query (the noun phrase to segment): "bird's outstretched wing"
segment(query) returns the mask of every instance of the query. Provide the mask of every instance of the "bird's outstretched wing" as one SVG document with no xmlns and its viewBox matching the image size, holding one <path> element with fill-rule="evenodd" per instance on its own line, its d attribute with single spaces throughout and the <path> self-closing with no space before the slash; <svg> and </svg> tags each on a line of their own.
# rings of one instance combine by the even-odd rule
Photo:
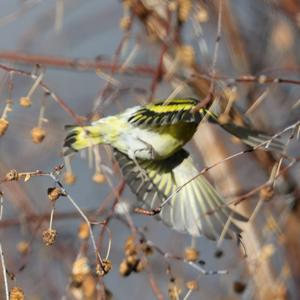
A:
<svg viewBox="0 0 300 300">
<path fill-rule="evenodd" d="M 195 106 L 199 104 L 199 100 L 190 98 L 186 99 L 174 99 L 146 105 L 141 107 L 137 110 L 128 118 L 128 122 L 135 126 L 150 128 L 160 127 L 162 126 L 186 123 L 187 124 L 192 123 L 198 125 L 203 119 L 207 119 L 207 121 L 218 124 L 229 133 L 239 138 L 242 142 L 251 147 L 255 147 L 263 143 L 260 147 L 261 149 L 279 152 L 283 152 L 284 148 L 284 145 L 279 137 L 272 139 L 273 137 L 260 131 L 249 127 L 238 126 L 231 122 L 225 123 L 219 123 L 217 115 L 205 108 L 201 108 L 195 112 L 192 111 Z"/>
<path fill-rule="evenodd" d="M 230 209 L 210 183 L 206 180 L 204 176 L 199 176 L 184 187 L 177 193 L 171 199 L 162 209 L 159 215 L 163 222 L 174 229 L 182 232 L 186 232 L 194 236 L 204 235 L 210 239 L 215 240 L 219 238 L 228 219 L 231 215 L 232 220 L 226 233 L 226 238 L 230 238 L 241 231 L 239 227 L 234 223 L 235 220 L 246 221 L 246 218 Z M 160 161 L 138 161 L 138 165 L 124 154 L 116 150 L 113 151 L 120 166 L 125 180 L 144 208 L 149 209 L 159 208 L 160 204 L 176 191 L 176 188 L 181 186 L 198 173 L 187 151 L 182 149 L 167 159 Z"/>
</svg>

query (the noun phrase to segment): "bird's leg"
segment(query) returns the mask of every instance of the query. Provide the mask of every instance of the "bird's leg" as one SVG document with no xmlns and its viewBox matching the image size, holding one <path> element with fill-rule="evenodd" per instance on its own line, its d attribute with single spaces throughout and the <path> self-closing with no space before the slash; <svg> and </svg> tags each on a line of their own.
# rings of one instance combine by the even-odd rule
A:
<svg viewBox="0 0 300 300">
<path fill-rule="evenodd" d="M 142 150 L 136 150 L 134 151 L 130 151 L 128 152 L 128 156 L 131 158 L 135 165 L 138 169 L 144 180 L 145 180 L 149 179 L 148 175 L 145 170 L 141 167 L 136 157 L 136 152 L 140 151 Z"/>
<path fill-rule="evenodd" d="M 150 157 L 149 159 L 154 160 L 158 158 L 158 154 L 157 153 L 151 144 L 150 144 L 139 138 L 136 139 L 143 143 L 146 147 L 145 149 L 139 149 L 134 152 L 144 151 L 146 151 L 144 150 L 149 151 Z"/>
</svg>

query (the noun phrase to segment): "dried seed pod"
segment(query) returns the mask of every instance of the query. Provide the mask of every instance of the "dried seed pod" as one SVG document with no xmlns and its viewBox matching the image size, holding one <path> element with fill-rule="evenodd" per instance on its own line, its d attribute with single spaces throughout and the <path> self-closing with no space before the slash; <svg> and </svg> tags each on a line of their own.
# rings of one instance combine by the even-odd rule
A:
<svg viewBox="0 0 300 300">
<path fill-rule="evenodd" d="M 48 193 L 48 198 L 51 202 L 55 202 L 60 196 L 65 196 L 64 192 L 60 189 L 62 188 L 54 187 L 50 187 L 52 188 L 48 188 L 47 195 Z"/>
<path fill-rule="evenodd" d="M 87 240 L 89 238 L 90 234 L 90 229 L 88 224 L 86 223 L 82 223 L 79 225 L 78 232 L 78 237 L 83 240 Z"/>
<path fill-rule="evenodd" d="M 219 250 L 216 250 L 214 255 L 217 259 L 218 258 L 222 257 L 224 253 L 223 252 L 221 249 L 217 249 Z"/>
<path fill-rule="evenodd" d="M 133 268 L 135 268 L 139 261 L 139 257 L 138 259 L 137 255 L 131 255 L 127 257 L 126 256 L 126 260 L 130 267 L 131 266 Z"/>
<path fill-rule="evenodd" d="M 65 183 L 69 185 L 71 185 L 75 183 L 76 181 L 76 177 L 72 172 L 68 172 L 68 171 L 64 173 L 63 178 Z"/>
<path fill-rule="evenodd" d="M 22 107 L 27 108 L 31 106 L 32 104 L 32 102 L 30 98 L 28 97 L 22 97 L 19 99 L 19 103 Z"/>
<path fill-rule="evenodd" d="M 128 264 L 127 260 L 124 259 L 121 263 L 119 267 L 119 272 L 122 276 L 126 277 L 129 276 L 132 271 L 132 267 Z"/>
<path fill-rule="evenodd" d="M 41 143 L 44 139 L 46 135 L 46 133 L 44 129 L 40 127 L 34 127 L 31 131 L 31 133 L 32 141 L 37 144 Z"/>
<path fill-rule="evenodd" d="M 54 244 L 56 238 L 57 232 L 55 229 L 50 229 L 50 228 L 48 229 L 44 231 L 43 230 L 42 237 L 43 241 L 46 246 L 49 246 Z"/>
<path fill-rule="evenodd" d="M 96 268 L 96 272 L 99 276 L 103 276 L 107 274 L 111 269 L 112 267 L 112 263 L 111 261 L 107 259 L 103 259 L 102 264 L 97 264 Z"/>
<path fill-rule="evenodd" d="M 9 124 L 9 121 L 4 118 L 0 118 L 0 136 L 3 136 L 8 128 Z"/>
<path fill-rule="evenodd" d="M 20 241 L 17 245 L 17 250 L 20 254 L 24 255 L 28 253 L 29 249 L 29 242 L 27 241 Z"/>
<path fill-rule="evenodd" d="M 168 290 L 169 299 L 171 300 L 175 300 L 179 299 L 179 295 L 181 294 L 181 290 L 178 286 L 175 281 L 170 281 L 169 285 Z"/>
<path fill-rule="evenodd" d="M 198 283 L 196 280 L 192 280 L 187 282 L 186 283 L 186 287 L 189 289 L 193 290 L 197 290 L 199 288 Z"/>
<path fill-rule="evenodd" d="M 240 294 L 243 293 L 246 287 L 246 284 L 242 282 L 239 281 L 235 281 L 233 284 L 233 289 L 236 293 Z"/>
<path fill-rule="evenodd" d="M 260 198 L 264 200 L 264 201 L 268 201 L 272 198 L 274 194 L 274 190 L 273 190 L 272 186 L 269 185 L 264 187 L 260 190 Z"/>
<path fill-rule="evenodd" d="M 104 175 L 100 172 L 98 171 L 97 171 L 96 172 L 93 176 L 92 180 L 97 183 L 104 183 L 106 179 Z"/>
<path fill-rule="evenodd" d="M 119 25 L 122 30 L 126 30 L 125 31 L 129 29 L 131 25 L 131 18 L 129 16 L 125 16 L 121 18 L 120 23 Z"/>
<path fill-rule="evenodd" d="M 149 256 L 149 255 L 153 254 L 153 249 L 150 245 L 145 242 L 146 243 L 142 243 L 141 245 L 141 249 L 145 254 L 145 255 Z"/>
<path fill-rule="evenodd" d="M 125 256 L 128 256 L 137 254 L 136 244 L 135 242 L 135 238 L 132 236 L 128 236 L 128 237 L 125 242 L 124 248 Z"/>
<path fill-rule="evenodd" d="M 19 179 L 19 175 L 17 171 L 13 169 L 14 170 L 10 170 L 6 175 L 5 174 L 4 181 L 14 181 Z"/>
<path fill-rule="evenodd" d="M 84 275 L 89 274 L 91 270 L 90 267 L 89 262 L 87 257 L 81 257 L 77 259 L 76 259 L 73 264 L 72 269 L 72 275 Z"/>
<path fill-rule="evenodd" d="M 201 7 L 198 11 L 196 17 L 199 23 L 205 23 L 209 20 L 209 16 L 208 12 L 205 8 Z"/>
<path fill-rule="evenodd" d="M 136 273 L 143 271 L 145 268 L 145 262 L 141 260 L 138 260 L 137 264 L 134 266 L 133 271 L 138 272 Z"/>
<path fill-rule="evenodd" d="M 181 62 L 182 61 L 185 65 L 189 66 L 191 66 L 195 63 L 196 59 L 195 52 L 193 47 L 189 45 L 183 45 L 178 48 L 177 49 L 177 54 Z"/>
<path fill-rule="evenodd" d="M 25 295 L 22 289 L 18 287 L 14 287 L 10 289 L 9 296 L 9 300 L 23 300 L 25 299 Z"/>
<path fill-rule="evenodd" d="M 222 114 L 219 115 L 218 119 L 218 123 L 221 124 L 225 124 L 231 121 L 230 118 L 231 117 L 227 114 L 222 113 Z"/>
<path fill-rule="evenodd" d="M 97 283 L 94 277 L 90 274 L 86 276 L 85 275 L 84 281 L 83 279 L 82 286 L 83 294 L 84 298 L 82 299 L 96 299 L 96 287 Z"/>
<path fill-rule="evenodd" d="M 190 12 L 192 8 L 192 4 L 191 0 L 179 0 L 178 5 L 178 17 L 181 22 L 186 22 L 189 16 Z"/>
<path fill-rule="evenodd" d="M 192 247 L 187 247 L 186 249 L 185 247 L 184 256 L 185 260 L 194 262 L 198 260 L 199 258 L 199 253 L 197 249 Z"/>
</svg>

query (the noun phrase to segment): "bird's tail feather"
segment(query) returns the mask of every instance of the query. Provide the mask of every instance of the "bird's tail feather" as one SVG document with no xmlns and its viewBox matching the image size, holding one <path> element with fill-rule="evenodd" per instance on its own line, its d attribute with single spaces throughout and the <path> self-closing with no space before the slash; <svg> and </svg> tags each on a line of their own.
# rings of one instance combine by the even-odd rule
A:
<svg viewBox="0 0 300 300">
<path fill-rule="evenodd" d="M 230 133 L 238 138 L 244 143 L 249 146 L 254 147 L 258 147 L 264 150 L 266 150 L 278 152 L 283 152 L 284 150 L 284 144 L 281 140 L 279 136 L 274 138 L 270 135 L 264 133 L 257 130 L 236 125 L 232 123 L 227 123 L 221 124 L 219 123 L 221 127 Z"/>
<path fill-rule="evenodd" d="M 81 150 L 90 146 L 98 144 L 102 142 L 101 137 L 99 133 L 99 129 L 97 127 L 93 126 L 84 126 L 70 125 L 66 125 L 65 128 L 67 132 L 67 135 L 64 142 L 63 148 L 63 152 L 64 156 L 68 155 L 74 152 Z"/>
</svg>

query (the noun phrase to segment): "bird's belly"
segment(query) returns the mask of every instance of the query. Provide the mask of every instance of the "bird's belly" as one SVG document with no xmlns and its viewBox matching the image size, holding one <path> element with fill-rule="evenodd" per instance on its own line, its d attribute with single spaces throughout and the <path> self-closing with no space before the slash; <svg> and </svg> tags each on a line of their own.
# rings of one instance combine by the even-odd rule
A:
<svg viewBox="0 0 300 300">
<path fill-rule="evenodd" d="M 117 148 L 124 153 L 126 153 L 129 157 L 133 158 L 142 159 L 163 159 L 169 156 L 179 149 L 182 145 L 182 141 L 178 140 L 173 136 L 169 134 L 165 133 L 149 131 L 145 129 L 134 128 L 121 136 L 119 144 Z"/>
</svg>

